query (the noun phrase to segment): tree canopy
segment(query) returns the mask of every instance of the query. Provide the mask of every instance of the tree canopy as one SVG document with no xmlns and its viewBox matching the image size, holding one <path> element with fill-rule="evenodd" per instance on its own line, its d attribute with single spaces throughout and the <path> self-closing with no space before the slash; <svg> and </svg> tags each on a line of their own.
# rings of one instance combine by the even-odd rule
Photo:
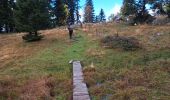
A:
<svg viewBox="0 0 170 100">
<path fill-rule="evenodd" d="M 15 12 L 14 10 L 15 18 L 16 27 L 18 31 L 31 32 L 37 32 L 38 30 L 48 28 L 50 23 L 49 21 L 48 4 L 48 0 L 17 0 L 16 7 Z"/>
<path fill-rule="evenodd" d="M 81 8 L 79 4 L 80 0 L 0 0 L 0 32 L 5 31 L 6 33 L 11 32 L 17 31 L 22 32 L 34 32 L 42 29 L 51 28 L 68 24 L 72 24 L 79 23 L 80 21 L 80 16 L 79 9 Z M 123 4 L 121 10 L 121 14 L 124 16 L 135 15 L 137 20 L 140 20 L 140 22 L 144 22 L 150 16 L 147 9 L 146 5 L 150 5 L 152 11 L 153 10 L 157 9 L 159 11 L 156 13 L 161 14 L 168 15 L 169 18 L 170 16 L 170 0 L 123 0 Z M 86 23 L 102 22 L 106 19 L 105 16 L 104 11 L 105 10 L 101 9 L 99 14 L 95 16 L 94 9 L 93 0 L 86 0 L 84 10 L 83 21 Z"/>
<path fill-rule="evenodd" d="M 136 13 L 137 9 L 135 0 L 123 0 L 123 5 L 121 9 L 122 14 L 125 16 L 131 15 Z"/>
</svg>

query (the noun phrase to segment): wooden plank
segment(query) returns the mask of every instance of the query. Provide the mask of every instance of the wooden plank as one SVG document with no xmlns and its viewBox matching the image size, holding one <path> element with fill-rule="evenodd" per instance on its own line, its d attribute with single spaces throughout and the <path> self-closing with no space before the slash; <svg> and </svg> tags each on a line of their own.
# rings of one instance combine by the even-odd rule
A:
<svg viewBox="0 0 170 100">
<path fill-rule="evenodd" d="M 74 61 L 73 64 L 73 100 L 90 100 L 90 95 L 89 97 L 88 89 L 86 83 L 84 83 L 83 72 L 82 71 L 82 67 L 80 61 Z"/>
</svg>

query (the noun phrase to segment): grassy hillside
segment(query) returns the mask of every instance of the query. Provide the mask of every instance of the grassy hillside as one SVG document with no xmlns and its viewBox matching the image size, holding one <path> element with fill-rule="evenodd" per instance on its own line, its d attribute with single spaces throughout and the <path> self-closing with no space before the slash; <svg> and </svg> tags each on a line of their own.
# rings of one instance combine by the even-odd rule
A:
<svg viewBox="0 0 170 100">
<path fill-rule="evenodd" d="M 169 100 L 170 98 L 170 60 L 170 26 L 150 26 L 146 25 L 136 26 L 129 26 L 109 23 L 105 25 L 87 25 L 81 30 L 75 31 L 75 40 L 69 40 L 68 37 L 67 30 L 63 29 L 56 29 L 41 31 L 41 33 L 46 36 L 42 41 L 29 43 L 22 42 L 21 36 L 25 33 L 17 34 L 0 35 L 0 95 L 0 99 L 4 100 L 9 99 L 15 100 L 22 99 L 32 99 L 30 100 L 45 99 L 70 100 L 72 97 L 72 68 L 68 61 L 73 60 L 81 60 L 84 67 L 85 80 L 89 88 L 90 94 L 93 100 L 126 100 L 130 99 L 139 100 L 144 99 L 157 100 Z M 138 39 L 143 48 L 136 51 L 125 51 L 121 49 L 109 49 L 102 46 L 100 40 L 107 35 L 114 35 L 118 33 L 121 36 L 132 36 Z"/>
<path fill-rule="evenodd" d="M 141 44 L 142 48 L 138 50 L 134 51 L 127 51 L 120 49 L 109 49 L 105 48 L 100 45 L 96 48 L 90 50 L 91 53 L 88 53 L 89 58 L 92 58 L 91 63 L 93 64 L 88 63 L 88 65 L 84 68 L 85 78 L 87 83 L 89 87 L 89 90 L 93 100 L 169 100 L 170 98 L 170 58 L 170 26 L 150 26 L 146 25 L 136 26 L 129 26 L 117 24 L 110 24 L 105 25 L 98 25 L 94 26 L 93 30 L 87 30 L 87 33 L 91 33 L 92 38 L 98 37 L 97 41 L 98 41 L 105 36 L 110 35 L 115 35 L 119 34 L 119 36 L 134 37 L 138 39 Z"/>
<path fill-rule="evenodd" d="M 86 37 L 78 32 L 76 32 L 76 41 L 69 41 L 66 31 L 57 29 L 41 32 L 45 35 L 45 39 L 39 42 L 26 43 L 21 40 L 21 35 L 2 35 L 1 40 L 2 41 L 1 46 L 2 47 L 1 51 L 0 74 L 0 98 L 5 99 L 9 98 L 18 100 L 18 98 L 23 99 L 33 99 L 31 100 L 48 98 L 50 99 L 55 98 L 58 100 L 70 99 L 72 94 L 72 68 L 68 61 L 73 59 L 84 60 L 84 53 L 88 46 L 87 45 Z"/>
</svg>

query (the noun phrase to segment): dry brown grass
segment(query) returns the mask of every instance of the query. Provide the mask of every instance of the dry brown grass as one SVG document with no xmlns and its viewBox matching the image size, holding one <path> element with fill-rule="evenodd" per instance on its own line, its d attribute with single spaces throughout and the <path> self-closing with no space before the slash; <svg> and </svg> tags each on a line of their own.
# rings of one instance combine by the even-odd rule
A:
<svg viewBox="0 0 170 100">
<path fill-rule="evenodd" d="M 110 98 L 107 100 L 126 100 L 130 98 L 136 100 L 144 100 L 151 96 L 154 99 L 158 97 L 163 98 L 168 100 L 169 96 L 169 75 L 168 77 L 170 71 L 169 66 L 169 59 L 165 59 L 161 58 L 159 59 L 155 58 L 153 61 L 150 57 L 151 60 L 147 66 L 143 65 L 139 66 L 132 63 L 131 68 L 127 68 L 128 64 L 132 61 L 138 58 L 143 60 L 147 53 L 157 52 L 161 50 L 166 51 L 165 54 L 170 48 L 170 40 L 169 42 L 170 34 L 170 26 L 151 26 L 145 25 L 133 26 L 129 26 L 118 24 L 109 23 L 104 25 L 91 25 L 85 26 L 83 30 L 89 37 L 85 42 L 90 44 L 83 44 L 83 47 L 87 45 L 93 45 L 88 49 L 84 51 L 87 57 L 84 70 L 85 78 L 90 90 L 91 95 L 96 96 L 96 99 L 99 100 L 104 97 Z M 49 57 L 51 62 L 46 61 L 49 70 L 53 71 L 53 70 L 57 71 L 51 76 L 46 70 L 44 66 L 38 65 L 38 68 L 33 65 L 27 65 L 26 69 L 24 64 L 20 63 L 21 60 L 29 58 L 46 49 L 52 47 L 54 43 L 58 43 L 58 41 L 63 41 L 58 45 L 66 44 L 66 47 L 73 43 L 68 40 L 68 35 L 66 29 L 59 29 L 55 29 L 42 31 L 41 32 L 45 37 L 42 41 L 29 43 L 23 42 L 22 37 L 23 33 L 18 34 L 0 35 L 0 71 L 5 73 L 0 75 L 0 95 L 10 100 L 14 100 L 19 98 L 24 99 L 36 100 L 37 99 L 54 99 L 54 95 L 57 99 L 66 98 L 67 100 L 71 99 L 72 83 L 71 78 L 67 75 L 70 71 L 61 71 L 64 70 L 60 67 L 56 67 L 58 59 L 64 59 L 61 54 L 57 59 L 54 55 L 60 54 L 60 51 L 66 51 L 62 49 L 64 48 L 59 49 L 58 46 L 51 52 L 55 53 L 47 53 L 53 56 Z M 131 36 L 135 37 L 140 40 L 143 45 L 144 49 L 143 50 L 131 53 L 117 50 L 110 50 L 103 48 L 99 45 L 99 40 L 105 36 L 109 35 L 113 35 L 118 34 L 122 36 Z M 17 71 L 10 71 L 16 68 L 18 72 L 20 72 L 19 77 L 15 76 L 8 72 L 12 72 Z M 34 75 L 32 76 L 24 76 L 25 73 L 33 73 L 27 75 Z M 70 55 L 67 53 L 72 53 L 72 51 L 67 51 L 66 56 Z M 28 72 L 26 70 L 30 68 L 32 72 Z M 65 66 L 65 64 L 57 64 L 60 66 Z M 120 67 L 120 69 L 113 68 L 116 66 Z M 76 49 L 82 49 L 75 45 Z M 17 69 L 22 69 L 21 71 L 25 71 L 27 72 L 21 72 Z M 154 53 L 148 56 L 154 56 Z M 55 65 L 54 62 L 52 59 L 56 60 Z M 8 68 L 7 72 L 3 71 Z M 80 57 L 83 55 L 78 55 L 76 56 Z M 73 53 L 76 50 L 72 49 Z M 65 62 L 66 60 L 62 60 Z M 48 54 L 47 57 L 48 60 Z"/>
<path fill-rule="evenodd" d="M 144 25 L 133 26 L 129 26 L 122 24 L 108 23 L 106 24 L 100 24 L 90 25 L 84 26 L 84 31 L 95 40 L 96 38 L 100 38 L 99 39 L 105 36 L 112 35 L 117 35 L 131 37 L 135 37 L 140 40 L 140 41 L 147 50 L 153 50 L 157 48 L 166 48 L 170 49 L 170 40 L 169 42 L 170 34 L 170 26 L 166 25 L 158 26 Z"/>
<path fill-rule="evenodd" d="M 22 86 L 20 98 L 23 100 L 29 100 L 27 99 L 31 100 L 44 99 L 52 99 L 52 95 L 53 96 L 51 92 L 54 87 L 55 86 L 48 86 L 48 84 L 54 84 L 54 82 L 49 79 L 43 78 L 42 79 L 30 80 L 29 81 L 25 83 L 26 84 Z"/>
<path fill-rule="evenodd" d="M 121 35 L 129 35 L 127 36 L 131 35 L 129 36 L 133 35 L 131 36 L 138 35 L 147 35 L 159 32 L 168 32 L 170 31 L 169 27 L 170 29 L 170 26 L 166 25 L 158 26 L 153 26 L 145 24 L 144 25 L 132 26 L 128 26 L 124 24 L 109 23 L 105 24 L 96 24 L 89 26 L 90 25 L 84 26 L 84 30 L 89 34 L 91 34 L 95 35 L 96 33 L 107 34 L 117 34 L 117 33 Z"/>
<path fill-rule="evenodd" d="M 170 84 L 169 65 L 170 59 L 169 61 L 170 41 L 170 26 L 154 26 L 144 25 L 134 26 L 130 26 L 119 24 L 107 23 L 109 24 L 103 25 L 99 24 L 91 26 L 94 28 L 85 27 L 85 32 L 89 34 L 93 42 L 98 42 L 104 37 L 109 35 L 113 36 L 118 34 L 117 33 L 121 36 L 134 37 L 138 39 L 142 45 L 143 49 L 133 52 L 127 52 L 117 49 L 103 49 L 100 44 L 99 47 L 87 50 L 87 54 L 89 58 L 93 57 L 92 61 L 94 67 L 91 67 L 90 62 L 84 69 L 84 73 L 85 79 L 89 88 L 90 93 L 93 99 L 98 100 L 149 100 L 170 100 L 170 94 L 169 96 L 170 90 L 169 88 Z"/>
<path fill-rule="evenodd" d="M 122 72 L 122 71 L 118 72 L 114 71 L 114 69 L 111 70 L 105 69 L 101 71 L 100 70 L 102 69 L 96 69 L 96 71 L 91 71 L 89 67 L 88 71 L 87 69 L 84 70 L 85 76 L 86 81 L 89 87 L 89 90 L 91 94 L 93 97 L 94 98 L 101 100 L 103 97 L 107 97 L 107 100 L 132 100 L 130 99 L 137 100 L 146 100 L 150 98 L 154 99 L 154 100 L 159 98 L 163 100 L 168 100 L 169 98 L 168 94 L 170 90 L 169 87 L 168 75 L 163 71 L 160 71 L 163 69 L 159 68 L 147 68 L 141 69 L 143 68 L 137 68 L 127 69 Z M 160 81 L 160 77 L 162 78 Z"/>
<path fill-rule="evenodd" d="M 71 91 L 71 81 L 69 80 L 64 79 L 62 80 L 53 75 L 54 76 L 48 76 L 50 75 L 46 74 L 40 76 L 38 73 L 30 72 L 28 73 L 33 73 L 33 76 L 23 76 L 28 74 L 24 72 L 21 72 L 27 67 L 29 70 L 29 66 L 32 70 L 29 71 L 35 70 L 28 65 L 26 66 L 23 62 L 23 61 L 31 58 L 38 54 L 40 52 L 48 48 L 52 47 L 54 43 L 58 43 L 58 41 L 62 41 L 67 44 L 69 44 L 67 33 L 67 30 L 63 29 L 59 29 L 57 28 L 55 29 L 48 30 L 42 31 L 40 31 L 45 37 L 42 41 L 27 43 L 22 40 L 22 36 L 26 33 L 21 33 L 15 34 L 17 33 L 9 34 L 0 34 L 0 71 L 2 72 L 0 76 L 0 99 L 15 100 L 21 99 L 22 100 L 45 100 L 43 99 L 53 100 L 61 95 L 65 95 L 65 98 L 70 98 L 71 93 L 67 93 Z M 24 74 L 22 75 L 18 75 L 19 73 L 15 76 L 12 74 L 10 72 L 11 69 L 15 69 L 15 70 L 20 72 Z M 68 94 L 58 94 L 56 95 L 57 90 L 61 92 L 62 91 Z M 59 47 L 56 51 L 57 52 L 59 51 Z M 8 72 L 3 72 L 7 70 L 10 71 Z M 66 77 L 68 76 L 63 76 Z"/>
<path fill-rule="evenodd" d="M 23 34 L 25 34 L 26 33 L 21 33 L 15 34 L 15 33 L 11 35 L 12 34 L 4 35 L 0 35 L 0 67 L 1 68 L 13 62 L 15 62 L 20 59 L 26 58 L 35 54 L 44 48 L 50 46 L 53 41 L 56 41 L 64 39 L 64 42 L 67 37 L 67 33 L 66 30 L 56 28 L 56 29 L 41 31 L 42 35 L 46 36 L 45 37 L 42 41 L 38 42 L 34 42 L 29 44 L 29 43 L 24 42 L 22 39 Z"/>
<path fill-rule="evenodd" d="M 58 88 L 57 83 L 56 84 L 57 80 L 53 77 L 49 76 L 47 77 L 43 77 L 36 79 L 30 79 L 24 82 L 22 82 L 18 83 L 16 79 L 13 77 L 11 77 L 7 76 L 9 77 L 4 77 L 2 81 L 2 77 L 0 83 L 0 93 L 1 99 L 14 100 L 20 99 L 23 100 L 43 100 L 47 99 L 50 100 L 54 100 L 56 95 L 55 92 L 55 88 Z M 66 84 L 70 84 L 70 81 L 69 83 Z M 69 87 L 71 86 L 69 85 L 68 85 Z M 19 81 L 21 81 L 20 79 Z M 63 83 L 62 81 L 61 83 Z M 64 88 L 63 86 L 62 88 Z"/>
</svg>

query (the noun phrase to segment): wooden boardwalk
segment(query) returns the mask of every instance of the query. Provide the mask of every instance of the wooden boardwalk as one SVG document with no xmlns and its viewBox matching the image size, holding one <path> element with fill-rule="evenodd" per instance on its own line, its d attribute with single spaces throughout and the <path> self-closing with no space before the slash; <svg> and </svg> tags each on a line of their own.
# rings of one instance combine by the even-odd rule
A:
<svg viewBox="0 0 170 100">
<path fill-rule="evenodd" d="M 84 83 L 83 73 L 82 70 L 82 65 L 81 67 L 80 61 L 74 61 L 73 64 L 73 100 L 90 100 L 90 98 L 87 87 L 86 83 Z"/>
</svg>

